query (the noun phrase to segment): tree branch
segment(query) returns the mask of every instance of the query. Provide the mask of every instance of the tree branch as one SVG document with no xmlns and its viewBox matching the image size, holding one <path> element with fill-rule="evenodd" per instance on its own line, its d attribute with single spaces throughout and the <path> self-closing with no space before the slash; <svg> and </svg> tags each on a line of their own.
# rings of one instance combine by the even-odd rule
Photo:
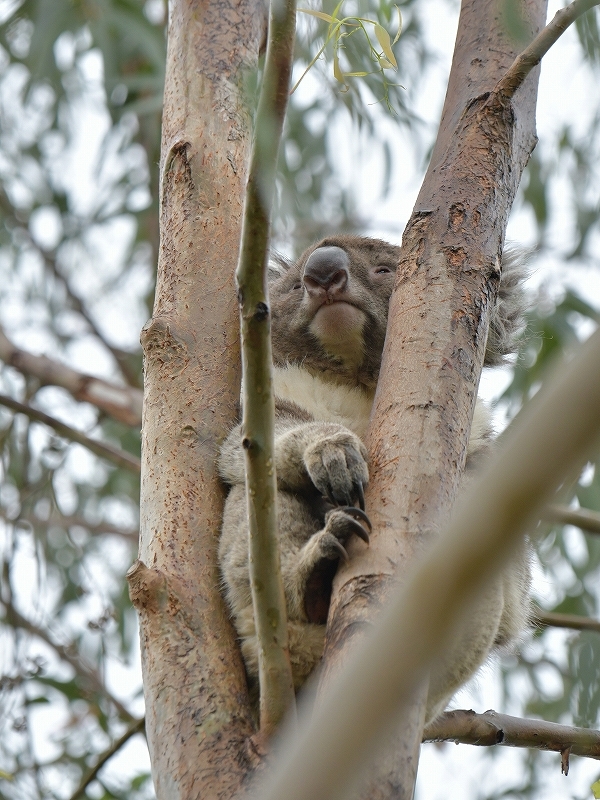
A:
<svg viewBox="0 0 600 800">
<path fill-rule="evenodd" d="M 546 611 L 540 608 L 536 608 L 532 620 L 533 624 L 545 627 L 548 626 L 566 628 L 577 630 L 587 630 L 600 633 L 600 620 L 577 615 Z"/>
<path fill-rule="evenodd" d="M 34 421 L 42 423 L 52 428 L 60 435 L 85 447 L 99 457 L 110 461 L 120 468 L 124 468 L 136 473 L 140 473 L 140 460 L 127 452 L 96 440 L 91 439 L 81 432 L 30 406 L 21 403 L 6 395 L 0 395 L 0 405 L 7 407 L 18 413 L 22 413 Z"/>
<path fill-rule="evenodd" d="M 117 741 L 100 756 L 96 764 L 86 775 L 75 792 L 69 800 L 78 800 L 83 794 L 88 785 L 93 781 L 100 770 L 124 745 L 133 735 L 144 730 L 145 724 L 145 717 L 134 722 Z"/>
<path fill-rule="evenodd" d="M 48 519 L 42 519 L 32 514 L 19 514 L 17 518 L 12 518 L 0 511 L 0 517 L 12 525 L 17 525 L 21 522 L 26 522 L 35 527 L 48 527 L 54 525 L 65 527 L 78 526 L 83 528 L 95 535 L 110 534 L 114 534 L 137 543 L 139 539 L 139 530 L 135 528 L 127 529 L 108 522 L 91 523 L 82 516 L 74 515 L 63 515 L 59 513 L 51 514 Z"/>
<path fill-rule="evenodd" d="M 495 86 L 492 94 L 499 94 L 507 98 L 511 98 L 534 67 L 539 64 L 542 58 L 550 48 L 576 19 L 596 5 L 600 4 L 600 0 L 575 0 L 571 4 L 558 11 L 551 22 L 539 33 L 531 43 L 515 60 L 508 71 Z"/>
<path fill-rule="evenodd" d="M 78 655 L 73 654 L 70 647 L 59 644 L 55 642 L 48 631 L 36 625 L 21 614 L 12 603 L 6 603 L 6 620 L 15 627 L 19 627 L 37 637 L 54 649 L 58 656 L 72 667 L 81 680 L 82 688 L 84 692 L 96 694 L 107 699 L 115 708 L 121 717 L 130 723 L 135 719 L 122 703 L 108 691 L 98 674 L 91 665 L 89 665 Z"/>
<path fill-rule="evenodd" d="M 591 511 L 587 509 L 573 509 L 566 506 L 556 505 L 550 505 L 542 511 L 542 518 L 551 522 L 556 522 L 567 525 L 572 525 L 591 533 L 600 534 L 600 513 Z"/>
<path fill-rule="evenodd" d="M 66 389 L 76 400 L 90 403 L 123 423 L 138 428 L 141 423 L 143 393 L 135 387 L 123 387 L 77 371 L 59 362 L 44 356 L 37 356 L 19 348 L 10 341 L 0 326 L 0 359 L 23 374 L 38 378 L 43 385 L 55 385 Z"/>
<path fill-rule="evenodd" d="M 562 363 L 534 398 L 524 407 L 500 439 L 499 450 L 457 504 L 447 528 L 417 568 L 405 578 L 375 627 L 340 671 L 298 736 L 288 741 L 269 781 L 259 789 L 261 800 L 310 800 L 315 797 L 342 798 L 357 779 L 361 767 L 381 742 L 436 658 L 443 658 L 472 607 L 498 571 L 506 564 L 522 535 L 566 477 L 588 460 L 598 440 L 600 396 L 600 331 L 595 332 L 569 363 Z"/>
<path fill-rule="evenodd" d="M 537 749 L 565 754 L 562 760 L 562 771 L 567 776 L 569 754 L 600 759 L 600 731 L 574 727 L 533 719 L 524 719 L 489 711 L 479 715 L 471 710 L 454 710 L 443 714 L 427 727 L 423 740 L 425 742 L 451 741 L 480 746 L 492 746 L 497 745 Z"/>
<path fill-rule="evenodd" d="M 250 578 L 257 636 L 260 692 L 260 727 L 262 735 L 271 736 L 287 712 L 295 708 L 295 697 L 289 656 L 286 606 L 281 575 L 277 523 L 277 481 L 274 464 L 274 401 L 272 381 L 272 359 L 267 284 L 268 252 L 277 160 L 284 118 L 288 100 L 295 32 L 295 0 L 271 0 L 266 59 L 257 112 L 245 201 L 240 252 L 236 276 L 240 308 L 243 386 L 243 445 L 246 456 L 246 488 L 249 520 Z"/>
</svg>

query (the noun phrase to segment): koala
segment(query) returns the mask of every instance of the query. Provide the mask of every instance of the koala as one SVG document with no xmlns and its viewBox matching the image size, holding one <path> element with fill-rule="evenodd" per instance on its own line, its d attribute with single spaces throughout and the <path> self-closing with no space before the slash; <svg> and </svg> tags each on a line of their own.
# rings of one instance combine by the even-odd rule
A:
<svg viewBox="0 0 600 800">
<path fill-rule="evenodd" d="M 348 560 L 346 544 L 355 535 L 368 544 L 371 525 L 364 505 L 364 488 L 369 478 L 366 449 L 363 443 L 374 398 L 386 332 L 388 309 L 400 248 L 380 240 L 347 235 L 331 236 L 307 249 L 294 264 L 277 257 L 271 265 L 270 294 L 276 409 L 275 440 L 281 568 L 287 608 L 290 656 L 295 689 L 299 689 L 318 664 L 322 654 L 333 577 L 339 562 Z M 491 649 L 510 643 L 527 623 L 529 568 L 526 548 L 485 596 L 453 650 L 431 675 L 426 717 L 428 723 L 444 709 L 452 695 L 484 661 Z M 245 488 L 245 465 L 240 425 L 233 429 L 220 450 L 219 473 L 230 488 L 224 511 L 219 557 L 225 597 L 240 640 L 252 694 L 257 695 L 258 655 L 248 568 L 248 530 Z M 492 314 L 484 364 L 498 366 L 513 349 L 523 315 L 521 284 L 523 273 L 514 257 L 505 258 L 498 298 Z M 492 435 L 488 412 L 478 400 L 468 446 L 467 473 L 490 446 Z"/>
</svg>

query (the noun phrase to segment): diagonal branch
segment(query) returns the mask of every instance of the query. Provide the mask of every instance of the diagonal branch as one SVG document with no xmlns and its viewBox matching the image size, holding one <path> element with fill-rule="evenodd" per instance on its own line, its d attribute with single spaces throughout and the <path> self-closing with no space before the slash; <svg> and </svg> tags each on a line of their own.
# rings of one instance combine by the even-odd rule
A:
<svg viewBox="0 0 600 800">
<path fill-rule="evenodd" d="M 84 795 L 84 792 L 87 787 L 96 777 L 101 768 L 125 745 L 130 738 L 139 732 L 143 732 L 145 725 L 145 717 L 134 722 L 118 740 L 99 757 L 97 762 L 84 777 L 74 794 L 71 796 L 70 800 L 77 800 Z"/>
<path fill-rule="evenodd" d="M 56 643 L 47 630 L 36 625 L 21 614 L 12 603 L 6 603 L 5 619 L 12 625 L 20 628 L 39 638 L 51 647 L 61 659 L 71 665 L 80 679 L 83 691 L 89 694 L 95 694 L 102 698 L 106 698 L 115 708 L 121 717 L 130 722 L 135 719 L 122 703 L 109 692 L 98 674 L 91 665 L 87 664 L 80 656 L 73 653 L 70 647 Z"/>
<path fill-rule="evenodd" d="M 589 459 L 599 434 L 600 380 L 600 331 L 596 332 L 569 363 L 561 364 L 537 395 L 525 406 L 501 438 L 501 446 L 478 480 L 474 481 L 455 508 L 447 528 L 425 558 L 397 590 L 390 605 L 368 637 L 338 673 L 337 678 L 299 734 L 288 742 L 267 784 L 260 791 L 261 800 L 305 800 L 325 796 L 332 800 L 346 796 L 367 756 L 379 744 L 397 715 L 408 705 L 414 691 L 436 658 L 441 658 L 452 643 L 462 621 L 494 575 L 506 564 L 524 531 L 568 475 Z"/>
<path fill-rule="evenodd" d="M 16 517 L 12 518 L 5 513 L 0 511 L 0 518 L 15 526 L 24 521 L 37 529 L 41 526 L 47 528 L 53 525 L 68 528 L 72 526 L 77 526 L 85 529 L 93 535 L 114 534 L 137 543 L 139 539 L 139 528 L 124 528 L 105 521 L 96 523 L 89 522 L 84 516 L 74 515 L 65 515 L 58 513 L 52 513 L 48 519 L 41 519 L 33 514 L 21 513 Z"/>
<path fill-rule="evenodd" d="M 21 403 L 6 395 L 0 395 L 0 405 L 7 407 L 18 413 L 22 413 L 31 419 L 49 426 L 59 434 L 85 447 L 101 458 L 107 459 L 117 466 L 139 474 L 141 468 L 139 459 L 125 451 L 99 441 L 91 439 L 78 430 L 30 406 Z"/>
<path fill-rule="evenodd" d="M 558 752 L 562 754 L 562 771 L 568 775 L 568 756 L 575 755 L 600 759 L 600 731 L 557 724 L 535 719 L 524 719 L 489 711 L 479 715 L 471 710 L 454 710 L 443 714 L 427 727 L 423 740 L 425 742 L 453 741 L 459 743 L 483 746 L 499 745 L 513 747 L 531 748 L 541 750 Z"/>
<path fill-rule="evenodd" d="M 495 87 L 492 93 L 501 95 L 507 98 L 511 98 L 534 67 L 539 64 L 542 58 L 574 21 L 593 7 L 600 4 L 600 0 L 575 0 L 571 3 L 557 12 L 553 19 L 534 39 L 531 43 L 515 60 L 509 69 Z"/>
<path fill-rule="evenodd" d="M 35 377 L 44 385 L 60 386 L 68 391 L 76 400 L 90 403 L 123 423 L 138 428 L 141 424 L 142 404 L 142 391 L 133 387 L 123 387 L 77 371 L 57 361 L 44 356 L 36 356 L 18 347 L 8 339 L 0 326 L 0 359 L 23 374 Z"/>
<path fill-rule="evenodd" d="M 542 513 L 542 518 L 551 522 L 556 522 L 567 525 L 572 525 L 591 533 L 600 534 L 600 513 L 584 509 L 573 509 L 566 506 L 556 505 L 549 505 Z"/>
</svg>

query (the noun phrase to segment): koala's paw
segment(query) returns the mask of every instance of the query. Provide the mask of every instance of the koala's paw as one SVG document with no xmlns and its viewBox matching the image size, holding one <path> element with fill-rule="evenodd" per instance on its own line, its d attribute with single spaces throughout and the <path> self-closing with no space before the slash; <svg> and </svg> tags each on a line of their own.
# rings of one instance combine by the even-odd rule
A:
<svg viewBox="0 0 600 800">
<path fill-rule="evenodd" d="M 352 506 L 347 506 L 333 509 L 326 514 L 324 530 L 317 534 L 320 558 L 329 560 L 340 559 L 347 562 L 349 558 L 345 545 L 351 535 L 356 535 L 368 544 L 371 524 L 367 515 L 362 510 Z"/>
<path fill-rule="evenodd" d="M 364 511 L 364 494 L 363 489 L 369 478 L 366 460 L 367 455 L 365 447 L 359 438 L 349 431 L 342 431 L 325 436 L 307 447 L 304 453 L 304 461 L 309 475 L 316 488 L 336 506 L 345 505 L 350 506 L 357 501 Z"/>
</svg>

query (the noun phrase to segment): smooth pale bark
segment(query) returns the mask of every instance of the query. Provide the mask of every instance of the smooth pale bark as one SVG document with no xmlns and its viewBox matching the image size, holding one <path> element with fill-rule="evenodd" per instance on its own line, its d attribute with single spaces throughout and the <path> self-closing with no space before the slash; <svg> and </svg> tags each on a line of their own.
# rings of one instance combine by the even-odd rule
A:
<svg viewBox="0 0 600 800">
<path fill-rule="evenodd" d="M 220 595 L 216 553 L 224 496 L 216 475 L 217 448 L 236 416 L 239 397 L 239 331 L 234 281 L 250 142 L 250 119 L 240 94 L 245 70 L 255 67 L 265 27 L 264 5 L 256 0 L 174 0 L 170 6 L 161 164 L 161 240 L 154 314 L 141 335 L 145 358 L 140 561 L 129 571 L 130 589 L 140 620 L 148 740 L 157 800 L 208 800 L 235 796 L 256 759 L 248 738 L 253 732 L 244 673 L 237 644 Z"/>
<path fill-rule="evenodd" d="M 490 93 L 521 51 L 523 43 L 512 41 L 504 29 L 501 0 L 463 0 L 454 55 L 439 134 L 416 206 L 405 230 L 395 288 L 391 301 L 386 344 L 368 439 L 371 477 L 365 503 L 373 524 L 371 547 L 357 549 L 336 576 L 329 620 L 322 686 L 324 691 L 389 594 L 389 587 L 405 574 L 418 553 L 448 515 L 460 481 L 486 343 L 489 309 L 497 293 L 501 255 L 507 219 L 524 167 L 535 144 L 535 109 L 538 73 L 535 69 L 510 101 Z M 412 798 L 421 734 L 422 714 L 415 712 L 401 724 L 393 755 L 382 765 L 381 778 L 370 785 L 365 797 Z M 529 0 L 523 5 L 524 22 L 531 41 L 542 27 L 546 11 L 545 0 Z M 415 703 L 425 703 L 426 680 Z"/>
</svg>

